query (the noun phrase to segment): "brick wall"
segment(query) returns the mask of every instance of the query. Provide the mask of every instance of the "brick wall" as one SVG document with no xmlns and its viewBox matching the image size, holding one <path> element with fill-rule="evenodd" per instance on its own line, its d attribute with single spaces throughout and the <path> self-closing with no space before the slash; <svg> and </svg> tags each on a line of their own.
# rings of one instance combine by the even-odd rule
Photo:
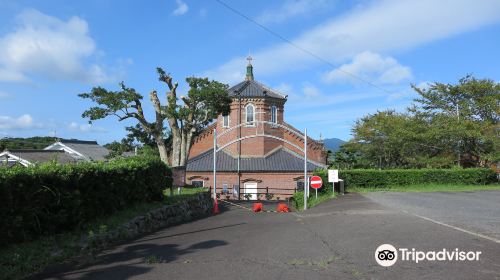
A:
<svg viewBox="0 0 500 280">
<path fill-rule="evenodd" d="M 253 104 L 255 108 L 255 120 L 260 120 L 271 121 L 271 106 L 276 106 L 278 111 L 277 116 L 277 120 L 279 124 L 287 125 L 284 121 L 284 100 L 257 98 L 243 98 L 241 101 L 241 108 L 239 105 L 238 99 L 234 99 L 231 105 L 231 112 L 229 116 L 229 128 L 223 126 L 223 119 L 220 115 L 214 125 L 207 128 L 204 132 L 194 139 L 193 145 L 190 151 L 190 158 L 213 149 L 213 129 L 216 128 L 219 135 L 222 135 L 225 131 L 229 131 L 219 138 L 218 145 L 221 146 L 229 142 L 238 138 L 238 129 L 228 130 L 238 124 L 238 108 L 241 109 L 241 121 L 245 123 L 245 109 L 248 104 Z M 267 137 L 254 137 L 241 141 L 241 153 L 242 157 L 261 157 L 266 155 L 277 148 L 283 146 L 301 155 L 301 151 L 289 144 L 279 140 Z M 241 135 L 242 137 L 260 134 L 272 135 L 281 138 L 283 138 L 302 148 L 303 146 L 303 140 L 293 133 L 279 127 L 268 125 L 262 126 L 245 126 L 241 127 Z M 327 155 L 326 151 L 323 149 L 323 145 L 310 139 L 308 145 L 308 159 L 325 164 Z M 236 157 L 238 154 L 238 142 L 226 147 L 225 151 Z"/>
<path fill-rule="evenodd" d="M 273 193 L 275 198 L 278 196 L 283 199 L 292 196 L 297 186 L 297 181 L 303 181 L 303 172 L 295 172 L 293 173 L 241 173 L 241 192 L 243 192 L 245 182 L 256 182 L 258 188 L 264 188 L 268 187 L 269 193 Z M 238 184 L 238 175 L 234 173 L 217 172 L 217 193 L 221 192 L 224 184 L 227 184 L 229 192 L 231 191 L 233 186 Z M 186 182 L 191 185 L 193 180 L 203 180 L 205 188 L 213 188 L 213 173 L 209 172 L 186 172 Z M 258 189 L 259 193 L 264 193 L 266 189 Z M 307 174 L 312 176 L 312 171 Z M 232 196 L 231 199 L 235 199 Z M 240 198 L 243 199 L 242 195 Z"/>
</svg>

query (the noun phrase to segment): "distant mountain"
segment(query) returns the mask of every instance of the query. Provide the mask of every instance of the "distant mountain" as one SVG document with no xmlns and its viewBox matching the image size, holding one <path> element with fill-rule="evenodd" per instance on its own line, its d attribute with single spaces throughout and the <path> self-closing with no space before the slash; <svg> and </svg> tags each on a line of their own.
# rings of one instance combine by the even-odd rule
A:
<svg viewBox="0 0 500 280">
<path fill-rule="evenodd" d="M 324 139 L 324 145 L 326 149 L 332 151 L 332 153 L 334 153 L 339 150 L 340 146 L 346 142 L 342 140 L 337 138 L 331 138 L 327 139 Z"/>
</svg>

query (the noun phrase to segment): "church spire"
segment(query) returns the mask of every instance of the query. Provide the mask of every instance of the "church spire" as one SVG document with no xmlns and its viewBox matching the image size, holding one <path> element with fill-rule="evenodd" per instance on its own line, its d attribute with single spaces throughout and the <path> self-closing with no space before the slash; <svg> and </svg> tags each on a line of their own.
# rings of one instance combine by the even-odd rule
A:
<svg viewBox="0 0 500 280">
<path fill-rule="evenodd" d="M 252 81 L 254 80 L 253 71 L 253 67 L 251 63 L 252 59 L 252 57 L 250 56 L 247 57 L 248 62 L 246 76 L 245 80 L 248 81 Z"/>
</svg>

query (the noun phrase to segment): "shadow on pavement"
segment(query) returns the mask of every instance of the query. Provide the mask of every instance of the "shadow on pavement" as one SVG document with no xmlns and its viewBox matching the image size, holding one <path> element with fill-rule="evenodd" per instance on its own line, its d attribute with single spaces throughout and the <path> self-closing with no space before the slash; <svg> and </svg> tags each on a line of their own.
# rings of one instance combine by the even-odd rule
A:
<svg viewBox="0 0 500 280">
<path fill-rule="evenodd" d="M 210 228 L 193 231 L 186 232 L 168 235 L 160 236 L 146 239 L 142 239 L 139 241 L 149 241 L 161 239 L 165 238 L 174 237 L 190 234 L 214 230 L 232 227 L 247 224 L 243 222 L 243 223 L 232 224 L 230 225 L 221 226 Z"/>
<path fill-rule="evenodd" d="M 160 245 L 151 243 L 130 245 L 113 252 L 101 255 L 95 263 L 78 268 L 74 267 L 72 268 L 60 269 L 64 271 L 73 270 L 68 272 L 49 271 L 36 275 L 32 279 L 125 279 L 134 276 L 146 273 L 153 269 L 153 265 L 160 263 L 167 263 L 175 261 L 182 255 L 192 253 L 201 250 L 228 245 L 228 242 L 221 240 L 209 240 L 193 244 L 185 249 L 180 249 L 178 244 L 164 244 Z"/>
</svg>

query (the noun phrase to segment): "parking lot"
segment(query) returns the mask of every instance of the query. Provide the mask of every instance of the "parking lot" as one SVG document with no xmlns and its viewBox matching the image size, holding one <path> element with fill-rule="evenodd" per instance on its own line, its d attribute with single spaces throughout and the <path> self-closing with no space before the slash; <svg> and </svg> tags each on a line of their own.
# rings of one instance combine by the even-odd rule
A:
<svg viewBox="0 0 500 280">
<path fill-rule="evenodd" d="M 491 238 L 500 243 L 500 210 L 500 191 L 478 191 L 474 192 L 449 192 L 417 193 L 379 192 L 366 193 L 365 196 L 382 205 L 407 212 L 428 220 L 447 225 L 454 228 L 482 236 Z"/>
</svg>

